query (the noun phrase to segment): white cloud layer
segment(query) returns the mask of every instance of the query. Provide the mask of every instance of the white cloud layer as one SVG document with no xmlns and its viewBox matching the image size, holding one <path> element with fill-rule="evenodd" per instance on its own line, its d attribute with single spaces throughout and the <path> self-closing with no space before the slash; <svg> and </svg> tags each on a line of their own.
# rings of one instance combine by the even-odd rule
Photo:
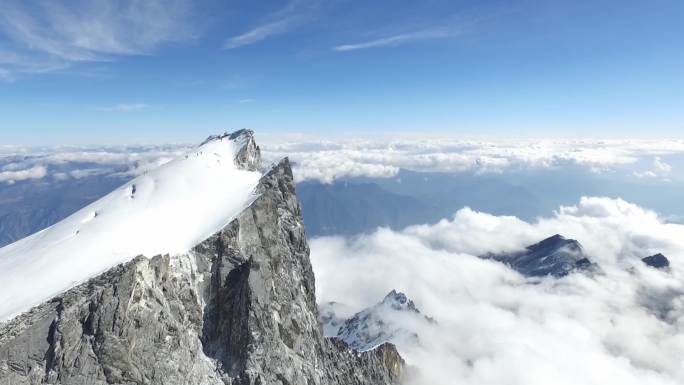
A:
<svg viewBox="0 0 684 385">
<path fill-rule="evenodd" d="M 14 169 L 13 167 L 5 168 L 4 167 L 4 171 L 0 171 L 0 182 L 4 182 L 12 184 L 18 181 L 30 179 L 41 179 L 48 173 L 45 167 L 41 165 L 37 165 L 27 169 Z"/>
<path fill-rule="evenodd" d="M 31 179 L 40 179 L 51 176 L 59 180 L 71 178 L 77 179 L 95 175 L 106 175 L 137 176 L 155 168 L 169 161 L 183 153 L 190 146 L 180 145 L 154 146 L 82 146 L 31 147 L 11 146 L 0 146 L 0 181 L 13 183 L 17 181 Z"/>
<path fill-rule="evenodd" d="M 598 173 L 626 169 L 626 174 L 641 178 L 670 179 L 675 169 L 665 159 L 669 155 L 684 154 L 684 141 L 668 140 L 653 141 L 639 140 L 591 141 L 551 140 L 529 141 L 472 141 L 443 138 L 439 139 L 357 140 L 342 140 L 330 141 L 301 139 L 278 140 L 266 135 L 259 140 L 265 165 L 287 156 L 293 163 L 294 174 L 297 181 L 315 180 L 328 183 L 340 178 L 355 177 L 369 177 L 388 178 L 396 176 L 400 169 L 419 171 L 497 173 L 520 170 L 560 169 L 564 167 L 576 167 Z M 0 145 L 0 167 L 9 163 L 16 163 L 15 167 L 26 169 L 40 164 L 47 166 L 50 175 L 50 165 L 65 165 L 69 163 L 90 163 L 109 166 L 113 169 L 127 168 L 130 175 L 136 175 L 169 160 L 191 145 L 115 146 L 80 146 L 30 147 Z M 108 111 L 132 111 L 147 106 L 139 104 L 111 106 Z"/>
<path fill-rule="evenodd" d="M 673 168 L 659 157 L 666 155 L 684 153 L 684 141 L 671 140 L 556 140 L 522 141 L 471 141 L 446 138 L 412 139 L 355 141 L 345 140 L 334 141 L 271 141 L 263 144 L 265 158 L 273 160 L 287 155 L 295 164 L 295 175 L 298 181 L 315 180 L 330 182 L 338 178 L 358 176 L 381 177 L 393 177 L 401 168 L 418 171 L 456 172 L 461 171 L 498 172 L 515 169 L 550 168 L 572 165 L 599 172 L 635 165 L 642 159 L 654 158 L 653 170 L 649 170 L 655 177 L 666 177 Z"/>
<path fill-rule="evenodd" d="M 350 240 L 337 237 L 314 239 L 311 246 L 319 302 L 338 301 L 360 309 L 375 303 L 393 288 L 407 293 L 424 313 L 434 316 L 438 325 L 419 331 L 420 344 L 398 346 L 409 363 L 420 369 L 412 384 L 646 384 L 680 384 L 684 382 L 684 225 L 666 223 L 656 213 L 619 199 L 583 198 L 578 205 L 560 208 L 553 216 L 528 223 L 513 217 L 498 217 L 464 208 L 452 218 L 433 225 L 413 226 L 398 232 L 382 229 L 370 235 Z M 485 252 L 519 249 L 556 233 L 579 240 L 593 260 L 600 264 L 605 273 L 594 278 L 579 273 L 560 279 L 528 280 L 501 264 L 475 257 Z M 639 259 L 660 251 L 670 259 L 672 272 L 661 271 L 645 266 Z"/>
</svg>

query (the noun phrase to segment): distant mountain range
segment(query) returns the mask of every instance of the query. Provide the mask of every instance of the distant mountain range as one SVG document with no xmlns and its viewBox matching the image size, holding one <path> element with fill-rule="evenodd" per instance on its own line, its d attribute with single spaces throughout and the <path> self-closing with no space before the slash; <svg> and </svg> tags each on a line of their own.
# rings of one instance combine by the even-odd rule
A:
<svg viewBox="0 0 684 385">
<path fill-rule="evenodd" d="M 620 197 L 670 215 L 669 220 L 680 221 L 684 216 L 684 208 L 680 203 L 681 185 L 619 179 L 613 179 L 608 175 L 594 175 L 572 170 L 527 172 L 511 172 L 498 174 L 418 172 L 401 169 L 397 176 L 390 178 L 352 178 L 327 184 L 314 181 L 301 182 L 297 185 L 309 237 L 334 234 L 349 235 L 374 231 L 379 225 L 399 230 L 409 225 L 431 223 L 450 217 L 458 210 L 467 206 L 474 210 L 497 215 L 511 215 L 530 222 L 541 216 L 547 216 L 562 205 L 574 204 L 583 196 L 599 196 Z"/>
<path fill-rule="evenodd" d="M 671 219 L 677 221 L 684 217 L 680 203 L 681 185 L 653 184 L 643 181 L 639 183 L 622 180 L 611 180 L 609 176 L 600 177 L 569 171 L 561 173 L 548 171 L 493 174 L 418 172 L 401 170 L 396 176 L 391 178 L 372 178 L 362 177 L 339 180 L 329 184 L 313 181 L 299 182 L 296 187 L 301 202 L 308 237 L 331 235 L 351 235 L 370 232 L 382 226 L 397 230 L 413 224 L 433 223 L 451 216 L 465 205 L 475 210 L 497 215 L 512 215 L 527 221 L 550 213 L 561 205 L 577 202 L 581 196 L 618 196 L 671 215 Z M 76 179 L 59 180 L 54 178 L 36 181 L 19 181 L 13 184 L 0 183 L 0 247 L 49 226 L 129 180 L 124 173 L 105 175 L 89 175 Z M 80 163 L 79 167 L 94 167 Z"/>
<path fill-rule="evenodd" d="M 385 180 L 360 178 L 328 184 L 312 181 L 301 182 L 296 186 L 307 228 L 307 236 L 312 237 L 327 235 L 352 235 L 372 231 L 381 226 L 398 229 L 414 224 L 431 223 L 450 216 L 459 209 L 465 206 L 495 214 L 508 214 L 528 218 L 544 213 L 547 206 L 540 206 L 538 198 L 523 187 L 497 181 L 486 177 L 459 175 L 418 173 L 402 171 L 397 178 Z M 107 176 L 102 175 L 88 176 L 77 179 L 41 181 L 23 181 L 10 185 L 0 184 L 0 247 L 22 238 L 55 223 L 80 208 L 94 201 L 131 178 L 118 174 Z M 502 194 L 506 196 L 506 200 L 498 199 Z"/>
</svg>

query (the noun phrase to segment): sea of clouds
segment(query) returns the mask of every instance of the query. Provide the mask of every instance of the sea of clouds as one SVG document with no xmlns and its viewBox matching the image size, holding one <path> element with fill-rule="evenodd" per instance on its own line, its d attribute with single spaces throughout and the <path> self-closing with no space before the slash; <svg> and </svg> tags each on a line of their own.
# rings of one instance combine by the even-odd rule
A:
<svg viewBox="0 0 684 385">
<path fill-rule="evenodd" d="M 34 181 L 52 178 L 59 180 L 76 179 L 96 175 L 131 176 L 137 176 L 157 167 L 179 156 L 191 147 L 184 145 L 114 146 L 58 146 L 36 147 L 14 146 L 5 145 L 0 147 L 0 182 L 11 184 L 20 181 Z"/>
<path fill-rule="evenodd" d="M 436 324 L 416 324 L 406 326 L 418 328 L 419 344 L 398 341 L 400 351 L 410 365 L 419 368 L 410 382 L 414 384 L 658 384 L 684 384 L 684 225 L 667 223 L 656 213 L 619 199 L 585 197 L 576 205 L 560 208 L 552 215 L 529 224 L 514 217 L 495 216 L 463 208 L 450 219 L 431 225 L 412 226 L 400 231 L 381 229 L 371 234 L 353 238 L 327 237 L 312 240 L 311 249 L 319 302 L 338 301 L 357 311 L 378 302 L 393 288 L 407 293 L 423 312 L 435 318 Z M 556 233 L 579 240 L 588 255 L 602 267 L 603 274 L 592 276 L 577 273 L 564 278 L 527 279 L 502 264 L 476 257 L 485 253 L 518 250 Z M 658 252 L 665 254 L 672 264 L 669 272 L 647 267 L 639 259 Z"/>
<path fill-rule="evenodd" d="M 313 180 L 328 183 L 340 178 L 355 177 L 393 177 L 402 169 L 417 171 L 446 172 L 471 171 L 485 173 L 499 173 L 512 170 L 560 169 L 564 167 L 578 167 L 595 173 L 621 171 L 637 178 L 668 180 L 674 169 L 665 158 L 675 155 L 684 155 L 684 141 L 676 140 L 547 140 L 525 141 L 470 141 L 451 138 L 350 140 L 318 140 L 278 138 L 266 135 L 263 139 L 259 138 L 265 165 L 288 156 L 293 163 L 294 174 L 297 181 Z M 23 180 L 39 180 L 52 177 L 60 179 L 82 177 L 97 174 L 118 174 L 137 175 L 171 160 L 194 146 L 178 144 L 174 145 L 120 146 L 64 146 L 44 147 L 0 146 L 0 182 L 11 183 Z"/>
<path fill-rule="evenodd" d="M 263 145 L 265 158 L 273 160 L 286 156 L 294 161 L 294 173 L 297 180 L 316 180 L 328 183 L 338 178 L 363 176 L 372 177 L 393 177 L 402 169 L 417 171 L 452 172 L 472 171 L 481 172 L 503 172 L 509 170 L 546 169 L 570 166 L 583 168 L 598 173 L 624 169 L 637 178 L 667 178 L 672 170 L 672 166 L 662 159 L 667 155 L 684 154 L 684 141 L 676 140 L 544 140 L 512 141 L 477 141 L 448 138 L 433 138 L 421 139 L 409 138 L 404 139 L 347 140 L 327 141 L 320 140 L 268 141 Z"/>
</svg>

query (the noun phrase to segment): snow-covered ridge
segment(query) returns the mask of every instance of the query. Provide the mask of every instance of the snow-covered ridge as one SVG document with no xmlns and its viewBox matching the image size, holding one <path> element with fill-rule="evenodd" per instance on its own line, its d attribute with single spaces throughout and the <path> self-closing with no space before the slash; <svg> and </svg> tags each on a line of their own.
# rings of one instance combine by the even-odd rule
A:
<svg viewBox="0 0 684 385">
<path fill-rule="evenodd" d="M 156 169 L 136 178 L 49 228 L 0 249 L 0 322 L 19 314 L 67 289 L 117 265 L 140 255 L 150 257 L 161 254 L 175 254 L 184 253 L 222 228 L 253 202 L 256 197 L 254 191 L 261 175 L 257 170 L 259 160 L 258 148 L 254 143 L 251 131 L 241 130 L 235 133 L 211 137 L 197 147 Z"/>
</svg>

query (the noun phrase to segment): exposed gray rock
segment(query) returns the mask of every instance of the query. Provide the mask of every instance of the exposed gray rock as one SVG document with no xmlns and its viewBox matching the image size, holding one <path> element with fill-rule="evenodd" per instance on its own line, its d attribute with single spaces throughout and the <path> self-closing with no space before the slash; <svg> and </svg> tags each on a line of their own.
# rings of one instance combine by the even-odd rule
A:
<svg viewBox="0 0 684 385">
<path fill-rule="evenodd" d="M 260 197 L 234 221 L 186 254 L 148 258 L 140 256 L 74 288 L 0 326 L 0 384 L 164 384 L 274 384 L 295 385 L 332 384 L 396 384 L 403 374 L 404 362 L 392 344 L 385 344 L 372 351 L 359 354 L 340 339 L 324 339 L 315 301 L 315 282 L 289 162 L 285 159 L 263 176 L 257 188 Z M 238 154 L 244 168 L 257 169 L 260 159 L 250 131 L 241 131 L 248 149 Z"/>
</svg>

